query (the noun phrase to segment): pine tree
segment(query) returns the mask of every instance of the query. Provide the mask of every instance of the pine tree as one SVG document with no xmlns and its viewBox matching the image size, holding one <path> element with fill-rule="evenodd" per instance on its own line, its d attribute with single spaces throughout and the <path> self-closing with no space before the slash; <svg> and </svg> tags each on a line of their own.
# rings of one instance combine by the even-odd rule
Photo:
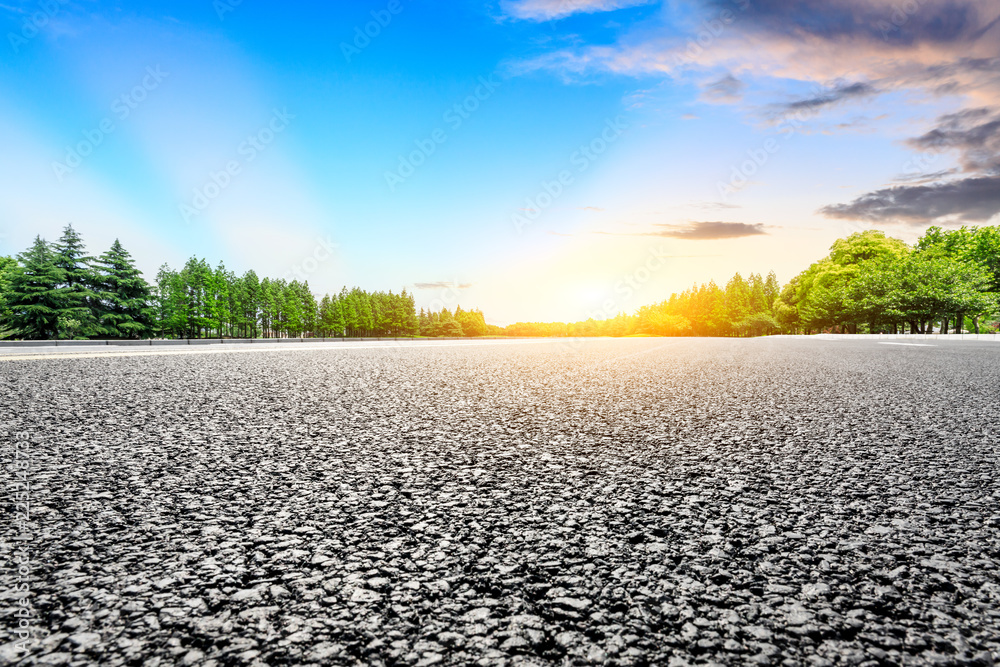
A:
<svg viewBox="0 0 1000 667">
<path fill-rule="evenodd" d="M 36 238 L 31 248 L 18 256 L 21 265 L 16 268 L 9 277 L 9 290 L 5 303 L 10 312 L 9 322 L 18 337 L 33 340 L 47 340 L 59 338 L 61 324 L 64 330 L 72 328 L 72 322 L 62 316 L 66 299 L 65 295 L 66 289 L 61 286 L 65 279 L 64 272 L 55 263 L 55 256 L 49 245 L 40 236 Z"/>
<path fill-rule="evenodd" d="M 311 290 L 307 281 L 297 285 L 300 306 L 302 334 L 308 332 L 311 336 L 315 336 L 318 323 L 318 306 L 314 295 Z"/>
<path fill-rule="evenodd" d="M 260 281 L 256 273 L 252 270 L 246 272 L 243 278 L 244 301 L 242 314 L 245 324 L 249 327 L 248 334 L 250 338 L 257 338 L 259 334 L 260 308 L 261 304 L 261 290 Z"/>
<path fill-rule="evenodd" d="M 72 332 L 68 329 L 60 333 L 68 337 L 90 337 L 105 333 L 99 325 L 101 306 L 95 287 L 95 277 L 92 265 L 94 258 L 86 254 L 82 239 L 71 225 L 67 225 L 61 238 L 53 247 L 55 251 L 54 263 L 64 274 L 65 297 L 61 315 L 69 322 L 79 322 L 79 329 Z"/>
<path fill-rule="evenodd" d="M 412 294 L 408 293 L 404 288 L 401 294 L 402 304 L 404 313 L 402 321 L 403 323 L 402 330 L 407 335 L 419 335 L 419 322 L 417 315 L 415 304 L 415 300 Z"/>
<path fill-rule="evenodd" d="M 430 317 L 421 306 L 418 317 L 418 321 L 417 334 L 421 336 L 428 336 L 430 329 Z"/>
<path fill-rule="evenodd" d="M 7 304 L 10 290 L 10 278 L 18 266 L 17 261 L 11 257 L 0 256 L 0 339 L 7 338 L 15 332 L 10 328 L 10 310 Z"/>
<path fill-rule="evenodd" d="M 152 298 L 149 286 L 135 266 L 129 254 L 116 239 L 109 251 L 103 254 L 98 261 L 96 277 L 98 292 L 102 304 L 100 326 L 106 335 L 116 338 L 141 338 L 152 334 L 155 309 L 151 306 Z"/>
</svg>

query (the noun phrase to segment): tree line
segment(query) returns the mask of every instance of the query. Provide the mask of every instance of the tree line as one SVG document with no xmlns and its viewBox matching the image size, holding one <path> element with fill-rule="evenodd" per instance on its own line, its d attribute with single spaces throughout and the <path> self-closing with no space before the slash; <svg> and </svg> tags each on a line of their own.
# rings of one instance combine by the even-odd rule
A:
<svg viewBox="0 0 1000 667">
<path fill-rule="evenodd" d="M 250 338 L 318 337 L 495 336 L 755 336 L 779 333 L 858 332 L 913 333 L 996 330 L 1000 287 L 1000 227 L 963 227 L 954 231 L 932 227 L 912 246 L 872 229 L 835 241 L 829 254 L 781 286 L 775 274 L 735 276 L 722 287 L 713 282 L 690 288 L 663 301 L 608 319 L 576 322 L 516 323 L 503 328 L 487 324 L 481 310 L 416 311 L 414 297 L 407 292 L 368 292 L 356 287 L 317 298 L 305 281 L 261 278 L 252 270 L 238 276 L 221 263 L 213 269 L 204 259 L 192 258 L 177 272 L 163 264 L 152 286 L 145 281 L 128 252 L 117 241 L 98 258 L 87 255 L 83 241 L 70 225 L 55 244 L 39 238 L 16 258 L 0 257 L 0 338 L 48 339 L 245 337 Z"/>
<path fill-rule="evenodd" d="M 570 323 L 519 323 L 508 326 L 504 333 L 515 336 L 755 336 L 782 333 L 919 333 L 997 330 L 998 303 L 1000 299 L 1000 226 L 947 230 L 931 226 L 913 247 L 873 229 L 835 241 L 828 256 L 817 261 L 781 288 L 773 272 L 765 278 L 755 274 L 745 279 L 738 273 L 722 288 L 714 282 L 695 286 L 660 303 L 644 306 L 631 316 L 623 313 L 614 318 Z"/>
<path fill-rule="evenodd" d="M 204 259 L 192 258 L 178 271 L 162 265 L 153 284 L 147 283 L 128 252 L 116 240 L 109 251 L 97 258 L 87 255 L 83 241 L 71 225 L 66 227 L 60 239 L 52 245 L 38 236 L 30 248 L 15 258 L 0 257 L 0 337 L 40 340 L 73 339 L 208 338 L 244 337 L 249 338 L 323 337 L 478 336 L 499 332 L 499 327 L 488 328 L 481 310 L 443 309 L 439 312 L 416 312 L 414 298 L 404 289 L 399 293 L 343 288 L 340 293 L 317 298 L 305 281 L 261 278 L 252 270 L 238 276 L 221 264 L 213 268 Z"/>
<path fill-rule="evenodd" d="M 778 327 L 771 314 L 781 286 L 772 271 L 766 278 L 753 273 L 746 280 L 738 273 L 721 289 L 714 281 L 704 285 L 697 285 L 660 303 L 644 306 L 631 316 L 620 312 L 616 317 L 603 320 L 590 319 L 573 323 L 518 323 L 507 327 L 506 333 L 517 336 L 627 336 L 639 334 L 661 336 L 707 336 L 760 335 Z"/>
</svg>

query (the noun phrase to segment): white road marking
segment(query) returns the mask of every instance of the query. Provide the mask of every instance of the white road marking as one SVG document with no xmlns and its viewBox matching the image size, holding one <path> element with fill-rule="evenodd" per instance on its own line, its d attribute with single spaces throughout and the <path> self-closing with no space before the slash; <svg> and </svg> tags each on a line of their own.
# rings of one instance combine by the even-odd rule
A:
<svg viewBox="0 0 1000 667">
<path fill-rule="evenodd" d="M 487 345 L 518 345 L 556 342 L 560 339 L 534 339 L 521 341 L 515 340 L 479 341 L 471 342 L 428 342 L 408 343 L 404 341 L 388 341 L 382 344 L 368 345 L 357 345 L 349 343 L 314 343 L 286 344 L 276 347 L 265 344 L 245 345 L 184 346 L 180 349 L 167 347 L 159 349 L 102 352 L 98 351 L 86 351 L 51 354 L 42 353 L 34 354 L 28 352 L 15 355 L 0 356 L 0 361 L 68 359 L 157 356 L 166 356 L 200 354 L 216 354 L 258 352 L 282 352 L 349 349 L 410 349 L 434 347 L 482 346 Z"/>
<path fill-rule="evenodd" d="M 930 344 L 912 343 L 885 342 L 881 342 L 877 344 L 886 345 L 909 346 L 918 346 L 933 347 L 937 347 L 937 345 Z"/>
</svg>

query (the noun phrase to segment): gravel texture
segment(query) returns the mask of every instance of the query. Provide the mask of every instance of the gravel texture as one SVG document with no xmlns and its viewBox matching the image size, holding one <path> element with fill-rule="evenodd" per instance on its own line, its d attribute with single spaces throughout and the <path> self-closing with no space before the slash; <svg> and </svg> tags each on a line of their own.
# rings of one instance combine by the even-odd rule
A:
<svg viewBox="0 0 1000 667">
<path fill-rule="evenodd" d="M 988 344 L 939 342 L 930 347 L 788 339 L 727 340 L 637 339 L 560 343 L 0 361 L 4 429 L 31 432 L 31 602 L 38 615 L 38 644 L 25 655 L 11 642 L 0 647 L 0 664 L 269 665 L 307 664 L 482 665 L 586 664 L 990 665 L 1000 657 L 1000 348 Z M 4 569 L 4 629 L 14 626 L 11 570 Z M 2 533 L 8 545 L 14 528 L 5 520 Z"/>
</svg>

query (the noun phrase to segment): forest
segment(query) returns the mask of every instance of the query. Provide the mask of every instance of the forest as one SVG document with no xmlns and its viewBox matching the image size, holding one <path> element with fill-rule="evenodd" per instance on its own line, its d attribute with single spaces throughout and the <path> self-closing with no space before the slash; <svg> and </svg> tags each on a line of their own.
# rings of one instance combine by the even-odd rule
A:
<svg viewBox="0 0 1000 667">
<path fill-rule="evenodd" d="M 867 333 L 996 332 L 1000 286 L 1000 226 L 948 230 L 931 226 L 913 247 L 873 229 L 835 241 L 828 256 L 816 262 L 782 287 L 772 272 L 765 279 L 755 273 L 745 279 L 738 273 L 722 287 L 713 282 L 696 286 L 659 303 L 645 306 L 632 315 L 620 314 L 616 318 L 569 323 L 516 323 L 505 328 L 508 335 L 525 336 L 756 336 L 772 334 Z"/>
<path fill-rule="evenodd" d="M 359 288 L 343 289 L 337 294 L 317 297 L 306 282 L 261 278 L 252 270 L 238 276 L 221 263 L 213 269 L 204 259 L 191 258 L 179 271 L 162 265 L 152 285 L 143 278 L 130 255 L 117 240 L 108 251 L 97 258 L 87 255 L 81 236 L 69 225 L 54 245 L 36 237 L 32 247 L 15 258 L 0 258 L 0 338 L 34 339 L 231 338 L 450 336 L 481 336 L 489 333 L 482 311 L 458 308 L 434 313 L 416 313 L 413 296 L 404 289 L 399 292 L 367 292 Z"/>
<path fill-rule="evenodd" d="M 220 263 L 214 268 L 204 259 L 192 258 L 178 271 L 163 264 L 151 285 L 143 277 L 131 256 L 117 240 L 98 258 L 88 255 L 81 236 L 69 225 L 55 244 L 39 238 L 16 258 L 0 257 L 0 339 L 275 338 L 298 337 L 561 337 L 653 335 L 658 336 L 756 336 L 783 333 L 908 333 L 996 331 L 1000 290 L 1000 227 L 964 227 L 952 231 L 933 226 L 912 246 L 872 229 L 836 241 L 827 255 L 782 286 L 774 273 L 744 277 L 737 273 L 723 288 L 712 282 L 699 285 L 630 314 L 622 313 L 613 318 L 569 323 L 515 323 L 504 328 L 487 324 L 481 310 L 416 311 L 414 296 L 404 288 L 398 293 L 343 288 L 338 294 L 317 296 L 304 281 L 261 278 L 252 270 L 238 276 Z"/>
</svg>

